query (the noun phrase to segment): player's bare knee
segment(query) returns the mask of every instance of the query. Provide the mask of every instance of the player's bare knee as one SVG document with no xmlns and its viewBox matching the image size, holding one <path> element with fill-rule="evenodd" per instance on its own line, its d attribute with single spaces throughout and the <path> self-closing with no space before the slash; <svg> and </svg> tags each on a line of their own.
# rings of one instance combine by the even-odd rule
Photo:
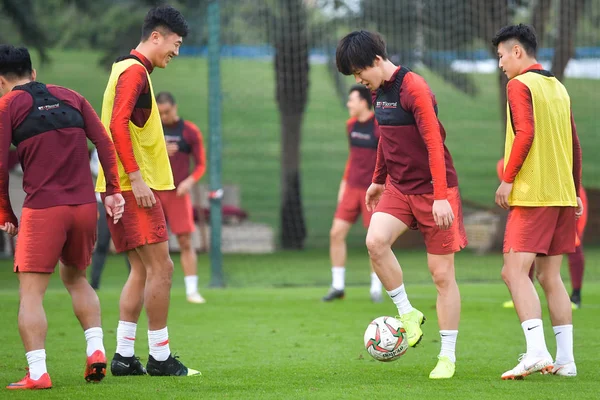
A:
<svg viewBox="0 0 600 400">
<path fill-rule="evenodd" d="M 188 252 L 192 250 L 192 246 L 191 235 L 189 234 L 185 234 L 183 235 L 179 235 L 178 237 L 178 241 L 181 253 L 182 252 Z"/>
<path fill-rule="evenodd" d="M 561 284 L 562 282 L 560 275 L 551 272 L 545 271 L 539 267 L 536 272 L 536 277 L 541 286 L 546 290 L 551 289 L 556 286 Z"/>
<path fill-rule="evenodd" d="M 345 240 L 345 234 L 343 230 L 335 226 L 333 226 L 330 231 L 330 241 L 333 242 L 339 242 Z"/>
<path fill-rule="evenodd" d="M 431 270 L 432 279 L 438 290 L 443 290 L 447 288 L 451 285 L 455 278 L 454 276 L 454 272 L 452 268 L 438 267 Z"/>
<path fill-rule="evenodd" d="M 382 257 L 385 252 L 390 249 L 390 245 L 388 240 L 384 237 L 375 233 L 368 233 L 366 240 L 366 245 L 371 259 L 376 260 Z"/>
<path fill-rule="evenodd" d="M 501 276 L 506 285 L 509 286 L 513 281 L 513 273 L 512 269 L 504 265 L 501 271 Z"/>
</svg>

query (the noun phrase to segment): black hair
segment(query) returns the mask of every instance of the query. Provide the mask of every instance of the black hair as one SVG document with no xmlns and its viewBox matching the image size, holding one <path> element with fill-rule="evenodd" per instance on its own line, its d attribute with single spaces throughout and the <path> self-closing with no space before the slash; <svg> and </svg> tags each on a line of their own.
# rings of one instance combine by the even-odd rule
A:
<svg viewBox="0 0 600 400">
<path fill-rule="evenodd" d="M 358 92 L 360 98 L 366 101 L 369 109 L 371 109 L 372 105 L 372 96 L 371 92 L 366 86 L 362 85 L 354 85 L 349 89 L 349 94 L 355 91 Z"/>
<path fill-rule="evenodd" d="M 152 8 L 145 17 L 142 29 L 142 41 L 148 40 L 153 31 L 162 29 L 176 34 L 182 37 L 187 37 L 189 30 L 188 24 L 181 13 L 176 9 L 167 5 L 163 5 Z"/>
<path fill-rule="evenodd" d="M 351 75 L 355 72 L 372 66 L 377 56 L 380 56 L 382 59 L 387 60 L 386 42 L 379 33 L 362 30 L 352 32 L 342 38 L 338 44 L 336 51 L 336 64 L 339 71 L 345 75 Z"/>
<path fill-rule="evenodd" d="M 176 105 L 176 101 L 172 93 L 164 91 L 165 92 L 160 92 L 156 97 L 156 102 L 159 104 L 163 104 L 168 103 L 172 105 Z"/>
<path fill-rule="evenodd" d="M 31 75 L 33 71 L 31 59 L 28 49 L 23 47 L 15 48 L 14 46 L 5 44 L 0 44 L 0 75 L 14 79 L 27 77 Z"/>
<path fill-rule="evenodd" d="M 500 29 L 492 40 L 492 44 L 496 47 L 501 43 L 513 39 L 517 40 L 525 50 L 528 55 L 535 57 L 537 50 L 537 39 L 535 29 L 529 25 L 520 24 L 507 26 Z"/>
</svg>

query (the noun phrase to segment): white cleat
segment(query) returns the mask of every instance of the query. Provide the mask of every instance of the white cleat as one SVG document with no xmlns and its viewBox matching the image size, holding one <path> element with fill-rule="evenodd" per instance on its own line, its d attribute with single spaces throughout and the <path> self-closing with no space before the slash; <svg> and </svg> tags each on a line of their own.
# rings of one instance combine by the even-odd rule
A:
<svg viewBox="0 0 600 400">
<path fill-rule="evenodd" d="M 577 369 L 575 363 L 576 362 L 568 362 L 570 363 L 562 364 L 555 364 L 552 369 L 552 374 L 560 376 L 574 377 L 577 376 Z"/>
<path fill-rule="evenodd" d="M 501 377 L 504 380 L 520 380 L 529 375 L 536 372 L 539 372 L 543 374 L 552 373 L 553 363 L 552 357 L 548 354 L 544 356 L 529 356 L 526 354 L 522 354 L 519 358 L 519 364 L 511 370 L 505 372 Z"/>
<path fill-rule="evenodd" d="M 191 303 L 198 304 L 202 304 L 206 303 L 206 300 L 197 292 L 195 293 L 187 296 L 187 301 Z"/>
</svg>

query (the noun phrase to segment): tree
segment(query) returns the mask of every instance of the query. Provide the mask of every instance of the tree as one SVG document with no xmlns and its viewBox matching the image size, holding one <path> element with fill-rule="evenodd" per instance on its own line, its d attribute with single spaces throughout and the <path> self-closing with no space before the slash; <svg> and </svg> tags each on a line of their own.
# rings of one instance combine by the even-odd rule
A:
<svg viewBox="0 0 600 400">
<path fill-rule="evenodd" d="M 585 6 L 586 0 L 560 0 L 559 11 L 558 38 L 557 36 L 552 64 L 552 72 L 558 80 L 563 80 L 566 67 L 569 61 L 575 55 L 574 39 L 578 24 L 579 19 Z"/>
<path fill-rule="evenodd" d="M 36 18 L 31 18 L 34 13 L 34 4 L 32 0 L 0 0 L 0 15 L 7 17 L 13 24 L 25 44 L 31 46 L 38 51 L 42 62 L 47 62 L 49 58 L 46 50 L 49 44 L 48 40 Z"/>
<path fill-rule="evenodd" d="M 300 143 L 303 118 L 308 96 L 309 78 L 309 57 L 308 46 L 307 13 L 302 0 L 279 0 L 279 13 L 274 19 L 275 70 L 276 80 L 276 97 L 280 113 L 281 141 L 281 244 L 284 249 L 303 249 L 306 235 L 306 230 L 302 204 L 300 176 Z"/>
</svg>

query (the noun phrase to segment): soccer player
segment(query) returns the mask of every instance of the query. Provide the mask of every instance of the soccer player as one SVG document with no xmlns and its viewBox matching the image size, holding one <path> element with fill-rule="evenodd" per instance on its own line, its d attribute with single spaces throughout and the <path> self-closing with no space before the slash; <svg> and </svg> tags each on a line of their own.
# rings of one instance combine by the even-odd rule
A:
<svg viewBox="0 0 600 400">
<path fill-rule="evenodd" d="M 351 118 L 346 122 L 350 151 L 345 170 L 338 192 L 338 203 L 330 233 L 330 255 L 332 266 L 332 285 L 327 295 L 323 297 L 323 301 L 330 301 L 344 298 L 346 251 L 346 238 L 350 229 L 360 215 L 362 216 L 363 227 L 368 228 L 371 216 L 371 212 L 366 209 L 365 199 L 366 191 L 370 184 L 375 166 L 379 136 L 377 125 L 372 108 L 372 98 L 369 89 L 361 85 L 351 87 L 348 98 L 347 106 Z M 373 302 L 382 302 L 382 284 L 371 266 L 371 282 L 370 295 Z"/>
<path fill-rule="evenodd" d="M 111 225 L 117 223 L 123 212 L 123 198 L 120 193 L 118 174 L 114 147 L 93 108 L 81 95 L 67 88 L 37 82 L 28 50 L 0 44 L 0 228 L 13 236 L 19 233 L 14 262 L 14 271 L 18 274 L 20 285 L 20 302 L 18 316 L 19 331 L 25 348 L 29 371 L 23 379 L 6 387 L 11 390 L 52 388 L 52 383 L 46 367 L 45 341 L 48 327 L 43 304 L 44 295 L 56 265 L 60 260 L 60 276 L 72 299 L 73 310 L 83 329 L 87 343 L 87 360 L 84 376 L 87 381 L 100 381 L 105 377 L 106 363 L 99 299 L 86 279 L 86 269 L 89 264 L 96 237 L 96 219 L 97 211 L 88 159 L 87 137 L 98 147 L 100 161 L 107 170 L 107 191 L 104 201 Z M 7 165 L 11 142 L 16 146 L 23 170 L 23 188 L 26 194 L 19 227 L 10 202 Z"/>
<path fill-rule="evenodd" d="M 376 117 L 381 135 L 378 147 L 377 160 L 372 182 L 366 194 L 367 210 L 374 211 L 368 231 L 366 242 L 373 267 L 398 310 L 400 320 L 405 328 L 409 345 L 415 347 L 422 338 L 421 324 L 425 322 L 424 314 L 413 307 L 408 299 L 401 268 L 391 248 L 396 239 L 409 229 L 419 229 L 424 237 L 427 250 L 428 267 L 438 291 L 437 306 L 441 340 L 441 349 L 437 365 L 430 374 L 431 379 L 451 378 L 455 371 L 455 350 L 460 314 L 460 293 L 455 279 L 454 254 L 466 246 L 467 242 L 462 219 L 462 211 L 457 177 L 449 151 L 444 144 L 446 133 L 437 116 L 437 103 L 425 79 L 403 66 L 396 66 L 388 59 L 385 42 L 379 34 L 366 31 L 355 31 L 344 37 L 337 46 L 336 57 L 338 70 L 345 75 L 354 75 L 356 82 L 366 85 L 373 93 Z"/>
<path fill-rule="evenodd" d="M 118 225 L 110 224 L 111 233 L 117 252 L 126 252 L 132 268 L 122 292 L 120 302 L 120 318 L 117 329 L 117 348 L 111 364 L 111 373 L 116 376 L 149 374 L 154 375 L 183 376 L 198 375 L 198 371 L 186 368 L 170 351 L 167 323 L 173 265 L 169 255 L 168 238 L 164 213 L 156 191 L 174 189 L 173 178 L 170 166 L 160 118 L 153 91 L 150 75 L 155 68 L 165 68 L 172 58 L 177 56 L 184 37 L 188 34 L 188 25 L 180 12 L 169 6 L 158 6 L 149 11 L 143 23 L 141 42 L 129 55 L 118 59 L 113 65 L 103 100 L 102 121 L 112 137 L 117 152 L 121 187 L 126 203 L 122 219 Z M 149 358 L 145 369 L 134 353 L 134 345 L 138 320 L 143 306 L 147 311 L 148 322 Z M 104 174 L 102 168 L 99 173 L 96 190 L 101 193 L 106 192 Z"/>
<path fill-rule="evenodd" d="M 203 176 L 206 168 L 206 160 L 202 134 L 198 127 L 191 122 L 180 118 L 178 114 L 178 108 L 174 96 L 168 92 L 162 92 L 157 95 L 156 100 L 163 127 L 170 164 L 176 189 L 157 192 L 161 204 L 163 208 L 168 225 L 172 233 L 177 236 L 181 254 L 180 258 L 183 271 L 187 298 L 188 302 L 200 304 L 205 303 L 205 299 L 198 293 L 197 256 L 192 243 L 192 232 L 194 232 L 194 221 L 190 190 Z M 195 167 L 190 174 L 190 159 L 193 159 Z"/>
<path fill-rule="evenodd" d="M 538 371 L 567 376 L 577 376 L 573 353 L 573 326 L 570 300 L 560 275 L 562 254 L 575 252 L 576 243 L 576 219 L 583 214 L 583 206 L 579 196 L 581 183 L 581 150 L 571 110 L 570 99 L 566 89 L 550 72 L 543 69 L 536 59 L 537 40 L 534 28 L 520 24 L 501 28 L 491 42 L 497 47 L 499 66 L 509 79 L 507 87 L 507 122 L 503 180 L 496 192 L 496 204 L 509 211 L 504 242 L 504 262 L 502 276 L 510 292 L 525 335 L 527 350 L 514 368 L 502 374 L 502 379 L 519 379 Z M 554 362 L 546 346 L 539 297 L 527 274 L 534 259 L 536 263 L 537 278 L 545 293 L 557 344 L 557 354 Z"/>
</svg>

